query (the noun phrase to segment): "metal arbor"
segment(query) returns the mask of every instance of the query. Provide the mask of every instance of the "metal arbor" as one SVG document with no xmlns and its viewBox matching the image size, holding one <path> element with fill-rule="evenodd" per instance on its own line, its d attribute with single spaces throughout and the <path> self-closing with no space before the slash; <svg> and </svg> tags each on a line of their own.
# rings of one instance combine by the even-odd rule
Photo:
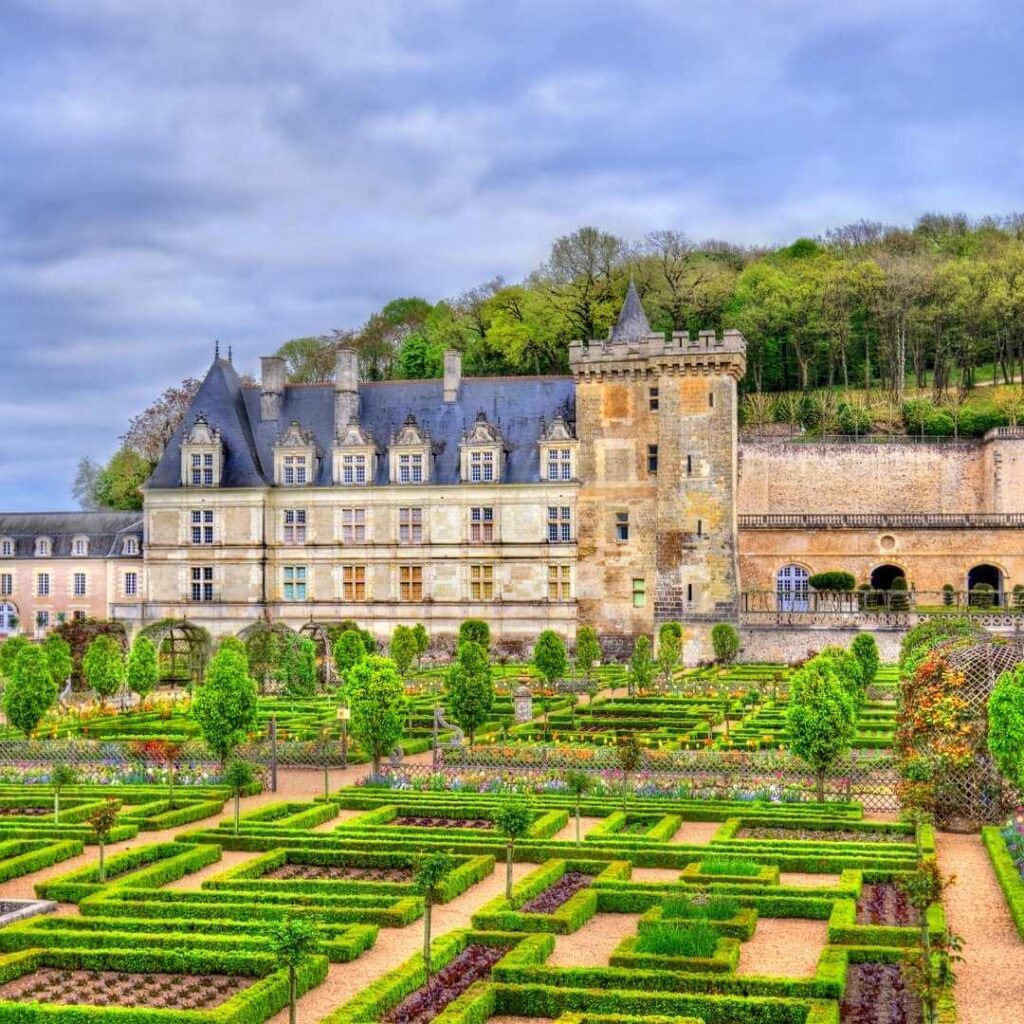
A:
<svg viewBox="0 0 1024 1024">
<path fill-rule="evenodd" d="M 316 646 L 319 681 L 321 689 L 326 690 L 335 685 L 337 674 L 333 659 L 331 637 L 328 627 L 322 623 L 311 620 L 299 628 L 299 634 L 313 640 Z"/>
<path fill-rule="evenodd" d="M 153 643 L 158 655 L 161 679 L 190 680 L 198 685 L 203 681 L 212 646 L 211 636 L 206 629 L 186 620 L 164 619 L 143 628 L 140 635 L 148 637 Z"/>
</svg>

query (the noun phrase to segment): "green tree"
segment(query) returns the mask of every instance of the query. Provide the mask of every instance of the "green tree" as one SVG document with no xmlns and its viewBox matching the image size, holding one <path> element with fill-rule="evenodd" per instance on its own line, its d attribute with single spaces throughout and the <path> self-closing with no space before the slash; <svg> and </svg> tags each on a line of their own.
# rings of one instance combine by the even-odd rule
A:
<svg viewBox="0 0 1024 1024">
<path fill-rule="evenodd" d="M 22 636 L 11 636 L 0 647 L 0 677 L 10 679 L 13 672 L 13 668 L 18 655 L 32 645 Z"/>
<path fill-rule="evenodd" d="M 256 777 L 253 765 L 244 759 L 233 758 L 226 764 L 223 775 L 223 781 L 232 793 L 234 802 L 234 832 L 237 836 L 239 830 L 240 808 L 240 801 L 243 791 L 255 781 Z"/>
<path fill-rule="evenodd" d="M 291 384 L 304 384 L 327 383 L 333 380 L 338 344 L 336 339 L 323 336 L 307 336 L 289 340 L 279 347 L 274 355 L 285 360 L 288 379 Z"/>
<path fill-rule="evenodd" d="M 394 629 L 390 643 L 389 654 L 403 678 L 406 677 L 412 664 L 418 653 L 418 643 L 412 629 L 403 625 L 398 625 Z"/>
<path fill-rule="evenodd" d="M 589 685 L 595 663 L 601 658 L 602 653 L 597 634 L 593 627 L 583 625 L 577 632 L 575 650 L 575 665 L 577 672 L 582 674 L 587 684 Z"/>
<path fill-rule="evenodd" d="M 255 727 L 258 697 L 256 685 L 249 675 L 247 660 L 235 650 L 222 647 L 210 662 L 204 684 L 198 689 L 192 702 L 191 715 L 198 723 L 205 742 L 223 764 L 227 761 L 233 750 L 244 741 L 248 733 Z"/>
<path fill-rule="evenodd" d="M 264 623 L 251 631 L 245 641 L 245 651 L 251 674 L 258 684 L 260 693 L 264 693 L 271 679 L 276 677 L 279 670 L 281 644 L 279 631 Z"/>
<path fill-rule="evenodd" d="M 892 611 L 907 611 L 910 605 L 907 582 L 905 577 L 901 576 L 897 576 L 892 582 L 890 586 L 890 607 Z"/>
<path fill-rule="evenodd" d="M 543 630 L 538 636 L 533 653 L 533 665 L 536 670 L 549 685 L 553 685 L 555 681 L 565 676 L 568 670 L 568 662 L 565 642 L 559 634 L 552 630 Z"/>
<path fill-rule="evenodd" d="M 83 674 L 87 683 L 100 698 L 101 703 L 118 692 L 125 683 L 125 666 L 121 645 L 115 637 L 109 634 L 100 634 L 89 644 L 82 662 Z"/>
<path fill-rule="evenodd" d="M 71 766 L 64 763 L 55 763 L 52 769 L 50 783 L 54 791 L 54 825 L 59 825 L 60 809 L 60 797 L 63 789 L 76 783 L 77 779 L 77 773 Z"/>
<path fill-rule="evenodd" d="M 864 704 L 866 697 L 862 664 L 854 654 L 837 645 L 828 645 L 821 650 L 815 659 L 816 663 L 830 667 L 844 687 L 850 700 L 856 718 Z"/>
<path fill-rule="evenodd" d="M 297 970 L 308 958 L 318 953 L 321 947 L 321 936 L 314 919 L 289 914 L 283 918 L 271 923 L 268 932 L 269 948 L 277 963 L 287 967 L 289 979 L 289 1024 L 296 1024 L 297 1012 Z"/>
<path fill-rule="evenodd" d="M 416 644 L 416 657 L 418 670 L 422 668 L 422 656 L 427 653 L 430 643 L 429 635 L 425 627 L 422 623 L 418 623 L 412 627 L 412 631 Z"/>
<path fill-rule="evenodd" d="M 517 799 L 509 799 L 496 809 L 493 815 L 495 825 L 506 841 L 506 899 L 512 900 L 514 847 L 517 840 L 526 834 L 532 822 L 532 813 L 525 803 Z"/>
<path fill-rule="evenodd" d="M 1024 790 L 1024 666 L 1019 666 L 1013 670 L 1001 674 L 988 702 L 988 747 L 999 770 L 1009 782 L 1019 790 Z"/>
<path fill-rule="evenodd" d="M 495 692 L 491 668 L 486 651 L 480 645 L 466 640 L 459 646 L 456 660 L 448 671 L 447 684 L 449 706 L 457 724 L 468 733 L 470 747 L 474 744 L 476 730 L 487 721 L 493 704 Z"/>
<path fill-rule="evenodd" d="M 677 622 L 666 622 L 659 626 L 657 664 L 662 677 L 663 686 L 667 691 L 671 686 L 675 670 L 678 666 L 682 655 L 683 643 L 683 629 L 681 624 Z"/>
<path fill-rule="evenodd" d="M 790 683 L 790 697 L 787 712 L 787 721 L 792 751 L 811 766 L 816 778 L 818 802 L 824 802 L 824 783 L 828 770 L 850 747 L 854 734 L 854 710 L 848 690 L 830 665 L 814 658 L 794 674 Z"/>
<path fill-rule="evenodd" d="M 711 638 L 715 659 L 719 664 L 728 665 L 734 661 L 740 649 L 740 638 L 737 630 L 730 623 L 718 623 L 712 628 Z"/>
<path fill-rule="evenodd" d="M 156 649 L 151 640 L 146 635 L 138 635 L 132 645 L 127 662 L 127 683 L 129 689 L 143 699 L 157 687 L 159 673 Z"/>
<path fill-rule="evenodd" d="M 877 644 L 874 637 L 871 633 L 859 633 L 851 643 L 850 651 L 857 659 L 861 667 L 863 685 L 865 689 L 874 682 L 880 663 L 880 659 Z"/>
<path fill-rule="evenodd" d="M 643 752 L 636 734 L 632 732 L 619 737 L 616 748 L 616 757 L 623 775 L 623 811 L 627 810 L 630 791 L 630 776 L 641 768 L 643 761 Z"/>
<path fill-rule="evenodd" d="M 139 511 L 143 508 L 143 502 L 141 488 L 152 472 L 155 464 L 131 448 L 123 447 L 114 454 L 95 480 L 94 493 L 95 499 L 99 506 L 106 509 Z"/>
<path fill-rule="evenodd" d="M 121 805 L 120 801 L 108 798 L 91 813 L 88 820 L 99 848 L 98 880 L 102 885 L 106 880 L 105 855 L 105 847 L 117 820 Z"/>
<path fill-rule="evenodd" d="M 636 640 L 629 664 L 628 682 L 630 697 L 638 691 L 645 691 L 649 689 L 653 680 L 656 667 L 652 655 L 650 638 L 645 635 L 639 635 Z"/>
<path fill-rule="evenodd" d="M 402 737 L 407 700 L 403 682 L 394 664 L 390 659 L 375 655 L 365 657 L 349 671 L 344 691 L 351 711 L 351 732 L 362 748 L 371 757 L 373 775 L 379 775 L 381 758 L 393 749 Z"/>
<path fill-rule="evenodd" d="M 420 860 L 415 876 L 416 891 L 423 897 L 424 908 L 423 957 L 427 982 L 432 977 L 431 942 L 432 907 L 441 900 L 443 893 L 443 883 L 446 877 L 453 869 L 455 862 L 450 853 L 438 851 L 427 855 Z"/>
<path fill-rule="evenodd" d="M 568 790 L 574 797 L 575 803 L 576 845 L 579 846 L 581 842 L 581 798 L 594 787 L 594 781 L 592 777 L 582 771 L 571 771 L 566 774 L 565 780 Z"/>
<path fill-rule="evenodd" d="M 335 641 L 332 650 L 332 655 L 339 675 L 344 681 L 352 669 L 367 656 L 367 652 L 363 637 L 359 631 L 354 629 L 349 629 L 342 632 Z"/>
<path fill-rule="evenodd" d="M 287 694 L 292 697 L 310 697 L 315 695 L 317 682 L 316 645 L 312 639 L 292 633 L 282 634 L 279 650 L 278 674 Z"/>
<path fill-rule="evenodd" d="M 69 677 L 73 668 L 70 646 L 65 639 L 56 633 L 50 633 L 42 644 L 53 679 L 58 688 L 62 687 Z"/>
<path fill-rule="evenodd" d="M 481 619 L 470 618 L 463 621 L 460 625 L 458 633 L 458 646 L 469 641 L 482 647 L 485 651 L 489 651 L 491 642 L 490 629 L 488 623 Z"/>
<path fill-rule="evenodd" d="M 3 706 L 8 722 L 21 731 L 29 738 L 57 697 L 57 686 L 53 679 L 45 652 L 39 646 L 27 645 L 18 655 L 3 694 Z"/>
</svg>

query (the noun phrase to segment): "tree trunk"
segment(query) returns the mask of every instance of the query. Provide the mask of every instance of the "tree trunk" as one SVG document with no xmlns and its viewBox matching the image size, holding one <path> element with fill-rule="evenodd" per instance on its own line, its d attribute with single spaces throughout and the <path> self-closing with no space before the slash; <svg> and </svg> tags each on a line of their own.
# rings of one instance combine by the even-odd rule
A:
<svg viewBox="0 0 1024 1024">
<path fill-rule="evenodd" d="M 506 848 L 506 899 L 511 900 L 512 896 L 513 878 L 513 841 L 508 841 Z"/>
<path fill-rule="evenodd" d="M 431 918 L 432 904 L 428 898 L 425 902 L 424 909 L 424 932 L 423 957 L 425 968 L 425 978 L 428 983 L 430 980 L 432 971 L 431 954 Z"/>
<path fill-rule="evenodd" d="M 240 790 L 236 790 L 234 800 L 234 832 L 237 836 L 239 829 L 240 805 Z"/>
<path fill-rule="evenodd" d="M 579 797 L 577 798 L 576 805 L 576 845 L 579 846 L 581 842 L 580 803 Z"/>
<path fill-rule="evenodd" d="M 294 966 L 289 966 L 289 1024 L 296 1024 L 296 1001 L 296 972 Z"/>
<path fill-rule="evenodd" d="M 55 790 L 54 799 L 54 824 L 59 825 L 60 801 L 60 795 L 59 790 Z"/>
<path fill-rule="evenodd" d="M 817 771 L 816 776 L 817 800 L 820 804 L 824 802 L 824 795 L 825 771 Z"/>
<path fill-rule="evenodd" d="M 379 775 L 380 769 L 380 754 L 374 753 L 372 760 L 372 769 L 374 776 Z"/>
<path fill-rule="evenodd" d="M 101 884 L 106 882 L 105 863 L 105 843 L 102 841 L 99 842 L 99 881 Z"/>
</svg>

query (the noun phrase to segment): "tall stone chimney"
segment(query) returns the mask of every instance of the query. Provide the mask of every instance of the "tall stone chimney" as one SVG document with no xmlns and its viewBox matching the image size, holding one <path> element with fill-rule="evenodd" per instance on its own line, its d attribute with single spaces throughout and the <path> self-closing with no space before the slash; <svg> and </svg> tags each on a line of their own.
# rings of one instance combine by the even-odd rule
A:
<svg viewBox="0 0 1024 1024">
<path fill-rule="evenodd" d="M 335 386 L 335 433 L 338 437 L 350 423 L 357 422 L 359 418 L 358 357 L 354 349 L 346 346 L 339 349 L 336 356 L 334 380 Z"/>
<path fill-rule="evenodd" d="M 460 351 L 450 349 L 445 351 L 443 355 L 444 362 L 443 403 L 454 403 L 457 399 L 461 383 L 462 369 L 462 357 Z"/>
<path fill-rule="evenodd" d="M 263 356 L 261 360 L 261 384 L 260 401 L 261 421 L 275 421 L 279 419 L 281 411 L 286 381 L 286 363 L 284 359 L 276 356 Z"/>
</svg>

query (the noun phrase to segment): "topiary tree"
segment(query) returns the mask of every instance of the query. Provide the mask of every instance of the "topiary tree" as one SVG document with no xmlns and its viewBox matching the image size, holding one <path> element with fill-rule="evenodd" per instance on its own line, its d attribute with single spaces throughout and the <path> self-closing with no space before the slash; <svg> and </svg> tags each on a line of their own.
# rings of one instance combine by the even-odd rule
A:
<svg viewBox="0 0 1024 1024">
<path fill-rule="evenodd" d="M 565 676 L 568 670 L 568 662 L 565 642 L 559 634 L 552 630 L 543 630 L 538 636 L 533 653 L 533 666 L 550 687 L 557 680 Z"/>
<path fill-rule="evenodd" d="M 820 664 L 824 664 L 831 668 L 845 689 L 853 708 L 855 717 L 859 714 L 866 698 L 862 665 L 853 653 L 837 645 L 827 645 L 817 656 L 815 660 Z"/>
<path fill-rule="evenodd" d="M 18 655 L 3 693 L 3 705 L 8 722 L 29 738 L 57 697 L 57 686 L 53 679 L 45 652 L 39 647 L 27 644 Z"/>
<path fill-rule="evenodd" d="M 373 775 L 379 774 L 381 758 L 392 750 L 402 738 L 407 699 L 403 682 L 392 660 L 376 655 L 366 656 L 349 670 L 344 691 L 351 713 L 350 730 L 364 751 L 371 757 Z"/>
<path fill-rule="evenodd" d="M 244 741 L 247 735 L 255 727 L 258 699 L 257 688 L 248 671 L 248 664 L 244 656 L 234 649 L 222 647 L 210 662 L 205 681 L 192 700 L 191 715 L 198 723 L 205 742 L 224 765 L 235 748 Z"/>
<path fill-rule="evenodd" d="M 457 723 L 468 735 L 470 747 L 474 743 L 475 731 L 486 722 L 493 704 L 495 692 L 490 663 L 485 650 L 478 644 L 468 641 L 460 644 L 456 660 L 451 667 L 447 675 L 448 705 Z"/>
<path fill-rule="evenodd" d="M 88 820 L 99 848 L 98 880 L 101 884 L 106 882 L 105 855 L 105 846 L 116 823 L 121 803 L 111 798 L 107 799 L 91 813 Z"/>
<path fill-rule="evenodd" d="M 87 683 L 100 698 L 101 702 L 117 693 L 124 684 L 125 678 L 125 668 L 121 645 L 111 634 L 102 634 L 95 637 L 86 650 L 82 665 L 83 674 Z"/>
<path fill-rule="evenodd" d="M 63 763 L 55 763 L 52 769 L 50 782 L 54 792 L 54 825 L 59 825 L 60 807 L 60 796 L 63 789 L 68 786 L 74 785 L 77 780 L 77 773 L 70 765 Z"/>
<path fill-rule="evenodd" d="M 996 597 L 996 593 L 995 589 L 991 584 L 980 582 L 972 587 L 970 593 L 970 602 L 972 607 L 984 609 L 989 609 L 994 605 Z"/>
<path fill-rule="evenodd" d="M 1024 792 L 1024 664 L 1001 674 L 988 700 L 988 729 L 987 740 L 988 748 L 1000 772 L 1017 789 Z"/>
<path fill-rule="evenodd" d="M 566 774 L 565 780 L 568 790 L 575 798 L 576 845 L 579 846 L 581 842 L 581 802 L 582 796 L 593 788 L 594 782 L 592 777 L 581 771 L 571 771 Z"/>
<path fill-rule="evenodd" d="M 66 682 L 70 676 L 73 666 L 70 646 L 64 638 L 58 634 L 51 632 L 46 638 L 42 645 L 52 677 L 59 690 Z"/>
<path fill-rule="evenodd" d="M 831 570 L 811 575 L 808 579 L 809 586 L 818 592 L 843 593 L 853 591 L 856 583 L 855 578 L 851 573 L 839 570 Z"/>
<path fill-rule="evenodd" d="M 412 627 L 412 633 L 416 643 L 416 660 L 418 669 L 422 669 L 422 656 L 427 653 L 430 645 L 430 640 L 429 635 L 425 627 L 422 623 L 418 623 Z"/>
<path fill-rule="evenodd" d="M 790 682 L 790 697 L 787 712 L 787 722 L 792 752 L 809 764 L 815 773 L 818 802 L 824 802 L 824 783 L 828 771 L 838 758 L 850 748 L 854 734 L 854 709 L 847 688 L 837 676 L 835 670 L 824 659 L 814 658 L 795 673 Z"/>
<path fill-rule="evenodd" d="M 470 618 L 465 620 L 460 624 L 458 634 L 458 645 L 467 642 L 473 642 L 484 648 L 485 651 L 489 651 L 491 639 L 489 626 L 487 622 L 481 619 Z"/>
<path fill-rule="evenodd" d="M 223 782 L 230 790 L 233 796 L 234 804 L 234 832 L 237 836 L 239 830 L 240 808 L 240 799 L 244 790 L 254 782 L 256 778 L 255 772 L 252 764 L 244 759 L 233 758 L 227 764 L 223 773 Z"/>
<path fill-rule="evenodd" d="M 506 839 L 506 899 L 511 900 L 513 884 L 513 862 L 515 842 L 527 833 L 532 820 L 532 815 L 527 805 L 519 799 L 510 799 L 500 806 L 493 814 L 493 820 L 497 828 Z"/>
<path fill-rule="evenodd" d="M 715 660 L 722 665 L 729 665 L 734 661 L 739 652 L 740 646 L 740 639 L 739 634 L 735 627 L 728 623 L 718 623 L 711 629 L 711 639 Z"/>
<path fill-rule="evenodd" d="M 359 631 L 354 629 L 350 629 L 342 632 L 335 641 L 332 648 L 332 655 L 337 670 L 342 680 L 346 679 L 349 672 L 368 655 L 363 637 Z"/>
<path fill-rule="evenodd" d="M 872 684 L 876 676 L 880 663 L 880 659 L 877 644 L 872 633 L 859 633 L 851 643 L 850 651 L 860 664 L 862 676 L 862 684 L 865 689 Z"/>
<path fill-rule="evenodd" d="M 127 662 L 127 684 L 129 689 L 143 699 L 157 687 L 159 674 L 157 652 L 151 640 L 146 635 L 138 635 L 132 645 Z"/>
<path fill-rule="evenodd" d="M 432 975 L 431 946 L 431 929 L 432 907 L 441 900 L 443 893 L 443 883 L 445 878 L 453 869 L 455 862 L 450 853 L 439 851 L 428 855 L 421 860 L 415 875 L 415 889 L 423 898 L 424 908 L 423 957 L 427 983 Z"/>
<path fill-rule="evenodd" d="M 650 686 L 655 674 L 656 666 L 652 656 L 650 638 L 645 635 L 640 635 L 636 640 L 629 664 L 628 683 L 628 690 L 630 697 L 638 691 L 646 691 Z"/>
<path fill-rule="evenodd" d="M 293 633 L 281 634 L 279 650 L 278 676 L 287 694 L 292 697 L 310 697 L 315 695 L 318 676 L 316 660 L 316 644 L 312 639 Z"/>
<path fill-rule="evenodd" d="M 289 1024 L 296 1024 L 297 1000 L 297 969 L 309 958 L 319 951 L 321 944 L 321 937 L 314 921 L 304 917 L 290 915 L 271 923 L 268 930 L 268 940 L 269 948 L 277 963 L 288 968 L 289 982 Z"/>
<path fill-rule="evenodd" d="M 625 735 L 620 736 L 616 748 L 616 756 L 623 775 L 623 811 L 627 811 L 630 789 L 629 781 L 631 774 L 639 770 L 643 762 L 643 752 L 636 734 L 631 732 Z"/>
<path fill-rule="evenodd" d="M 10 680 L 15 662 L 20 652 L 32 646 L 23 636 L 12 636 L 0 645 L 0 677 Z"/>
<path fill-rule="evenodd" d="M 403 625 L 398 625 L 393 632 L 389 649 L 389 654 L 403 678 L 407 675 L 413 661 L 417 657 L 418 649 L 418 643 L 412 629 Z"/>
<path fill-rule="evenodd" d="M 945 607 L 950 607 L 954 604 L 955 594 L 955 590 L 952 584 L 947 583 L 942 585 L 942 602 Z M 1024 587 L 1022 587 L 1022 592 L 1024 592 Z"/>
<path fill-rule="evenodd" d="M 591 680 L 594 664 L 601 659 L 602 653 L 597 634 L 593 627 L 583 626 L 577 632 L 575 650 L 575 666 L 578 673 L 582 674 L 589 688 Z"/>
<path fill-rule="evenodd" d="M 907 582 L 904 576 L 896 576 L 890 585 L 890 610 L 900 612 L 909 610 L 910 605 Z"/>
<path fill-rule="evenodd" d="M 662 685 L 666 690 L 671 686 L 674 672 L 678 666 L 682 655 L 683 643 L 683 626 L 677 622 L 665 622 L 659 627 L 658 642 L 657 665 L 662 677 Z"/>
</svg>

